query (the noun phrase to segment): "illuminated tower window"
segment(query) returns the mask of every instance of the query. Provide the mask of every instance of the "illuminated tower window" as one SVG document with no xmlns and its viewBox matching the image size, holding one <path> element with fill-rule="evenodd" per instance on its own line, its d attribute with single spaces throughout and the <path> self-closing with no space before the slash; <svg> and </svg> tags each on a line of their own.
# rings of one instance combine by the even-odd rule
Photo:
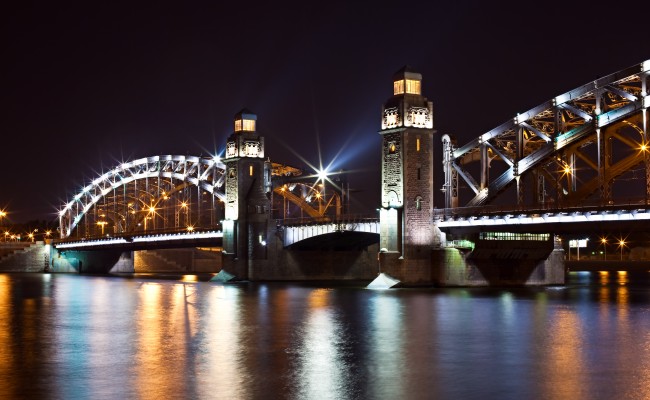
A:
<svg viewBox="0 0 650 400">
<path fill-rule="evenodd" d="M 421 93 L 421 81 L 417 80 L 406 79 L 406 93 L 420 95 Z"/>
<path fill-rule="evenodd" d="M 243 109 L 236 115 L 234 123 L 235 127 L 235 132 L 243 132 L 241 131 L 255 132 L 256 128 L 256 115 L 247 109 Z"/>
<path fill-rule="evenodd" d="M 254 132 L 255 130 L 255 120 L 247 119 L 237 119 L 239 120 L 235 120 L 235 131 L 238 132 L 245 131 L 249 131 Z"/>
<path fill-rule="evenodd" d="M 416 151 L 419 152 L 420 150 L 420 138 L 417 138 L 416 141 Z"/>
<path fill-rule="evenodd" d="M 409 67 L 409 66 L 405 66 L 397 72 L 393 77 L 394 90 L 393 93 L 395 95 L 410 94 L 417 95 L 421 95 L 421 87 L 422 75 L 414 71 Z"/>
<path fill-rule="evenodd" d="M 254 170 L 253 165 L 250 165 L 249 168 L 249 175 L 252 176 L 253 176 Z"/>
<path fill-rule="evenodd" d="M 404 80 L 397 80 L 399 81 L 394 81 L 394 95 L 404 94 Z"/>
</svg>

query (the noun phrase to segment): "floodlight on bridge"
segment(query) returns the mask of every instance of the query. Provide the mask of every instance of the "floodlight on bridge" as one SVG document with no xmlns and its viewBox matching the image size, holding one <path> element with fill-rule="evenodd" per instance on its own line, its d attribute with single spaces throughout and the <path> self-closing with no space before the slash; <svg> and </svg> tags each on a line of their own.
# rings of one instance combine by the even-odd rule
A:
<svg viewBox="0 0 650 400">
<path fill-rule="evenodd" d="M 328 175 L 328 171 L 325 169 L 321 169 L 317 171 L 318 180 L 323 182 L 327 179 Z"/>
</svg>

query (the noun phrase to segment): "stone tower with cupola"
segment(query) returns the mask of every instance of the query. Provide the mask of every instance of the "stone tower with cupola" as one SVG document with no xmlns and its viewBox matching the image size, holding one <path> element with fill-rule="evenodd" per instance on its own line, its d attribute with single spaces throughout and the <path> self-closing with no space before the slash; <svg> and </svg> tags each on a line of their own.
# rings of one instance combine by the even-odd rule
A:
<svg viewBox="0 0 650 400">
<path fill-rule="evenodd" d="M 434 148 L 433 138 L 435 133 L 433 121 L 433 111 L 432 102 L 422 95 L 422 75 L 405 66 L 393 76 L 393 94 L 382 107 L 382 117 L 380 134 L 382 138 L 381 155 L 381 167 L 380 253 L 379 257 L 380 271 L 390 274 L 406 283 L 426 282 L 430 280 L 431 254 L 435 230 L 433 224 L 434 176 L 433 156 Z"/>
<path fill-rule="evenodd" d="M 269 163 L 264 158 L 264 137 L 257 133 L 257 116 L 249 110 L 243 109 L 234 117 L 234 131 L 227 139 L 224 161 L 225 167 L 225 217 L 223 223 L 223 254 L 224 270 L 240 279 L 250 279 L 256 260 L 267 260 L 267 249 L 266 244 L 270 213 L 271 169 Z"/>
</svg>

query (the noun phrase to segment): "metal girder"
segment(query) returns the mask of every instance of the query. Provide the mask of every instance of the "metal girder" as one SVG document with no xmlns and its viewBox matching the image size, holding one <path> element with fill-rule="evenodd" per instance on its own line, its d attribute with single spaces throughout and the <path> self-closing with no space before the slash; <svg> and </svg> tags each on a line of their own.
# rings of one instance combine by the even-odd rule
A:
<svg viewBox="0 0 650 400">
<path fill-rule="evenodd" d="M 499 156 L 501 160 L 508 164 L 511 168 L 514 165 L 512 160 L 511 160 L 506 156 L 500 152 L 498 148 L 488 142 L 484 143 L 497 155 Z"/>
<path fill-rule="evenodd" d="M 561 108 L 568 110 L 573 113 L 576 114 L 582 118 L 586 121 L 590 121 L 593 120 L 593 117 L 581 109 L 572 105 L 568 103 L 565 103 L 560 105 Z"/>
<path fill-rule="evenodd" d="M 638 99 L 635 95 L 611 85 L 607 85 L 604 89 L 619 96 L 620 97 L 632 102 L 637 101 Z"/>
<path fill-rule="evenodd" d="M 552 139 L 548 136 L 526 122 L 522 122 L 520 125 L 526 128 L 526 129 L 542 139 L 546 142 L 550 142 Z"/>
<path fill-rule="evenodd" d="M 458 165 L 455 163 L 451 163 L 452 167 L 456 170 L 459 176 L 463 178 L 463 179 L 469 186 L 469 188 L 473 190 L 475 194 L 479 194 L 479 186 L 476 182 L 473 177 Z"/>
<path fill-rule="evenodd" d="M 601 165 L 604 155 L 597 157 L 595 161 L 578 150 L 569 150 L 575 144 L 580 143 L 584 145 L 600 141 L 596 138 L 598 129 L 608 127 L 640 114 L 646 115 L 647 102 L 647 76 L 650 69 L 650 60 L 644 62 L 595 80 L 540 104 L 453 150 L 448 164 L 454 167 L 475 195 L 466 202 L 466 206 L 477 206 L 493 202 L 511 185 L 517 180 L 517 199 L 510 204 L 522 201 L 523 185 L 522 179 L 532 171 L 541 168 L 557 159 L 569 158 L 562 166 L 572 171 L 578 159 L 599 176 L 603 174 Z M 581 193 L 593 183 L 586 184 L 569 175 L 570 185 L 560 193 Z M 491 161 L 501 162 L 501 173 L 493 178 L 487 175 L 487 167 Z M 631 159 L 617 165 L 616 169 L 607 173 L 607 178 L 616 173 L 623 173 L 634 165 Z M 635 141 L 624 137 L 619 141 L 630 148 Z M 460 168 L 472 162 L 479 162 L 479 167 L 474 169 Z M 499 157 L 491 160 L 486 148 Z M 650 177 L 646 180 L 647 192 L 650 196 Z M 650 171 L 650 160 L 643 165 Z M 610 178 L 600 180 L 600 187 Z M 468 172 L 476 170 L 479 175 L 475 176 Z M 642 131 L 646 129 L 644 119 Z M 522 127 L 527 132 L 522 135 Z"/>
</svg>

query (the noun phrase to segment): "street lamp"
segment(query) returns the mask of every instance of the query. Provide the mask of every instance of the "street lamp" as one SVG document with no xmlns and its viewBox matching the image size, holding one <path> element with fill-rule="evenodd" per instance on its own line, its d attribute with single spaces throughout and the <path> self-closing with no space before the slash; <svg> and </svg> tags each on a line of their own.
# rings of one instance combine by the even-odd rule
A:
<svg viewBox="0 0 650 400">
<path fill-rule="evenodd" d="M 188 225 L 190 224 L 189 217 L 189 206 L 187 202 L 183 201 L 181 204 L 181 208 L 185 215 L 185 224 Z M 182 210 L 179 210 L 179 214 L 180 212 Z"/>
<path fill-rule="evenodd" d="M 2 226 L 2 219 L 6 217 L 7 213 L 3 210 L 0 210 L 0 226 Z M 7 231 L 6 233 L 5 231 L 5 243 L 6 241 Z"/>
<path fill-rule="evenodd" d="M 608 259 L 607 258 L 606 249 L 607 242 L 607 238 L 606 237 L 602 237 L 601 240 L 602 245 L 603 243 L 604 253 L 604 260 Z"/>
<path fill-rule="evenodd" d="M 621 250 L 620 260 L 622 261 L 623 259 L 623 251 L 626 243 L 624 239 L 620 239 L 619 244 L 619 246 Z"/>
<path fill-rule="evenodd" d="M 98 224 L 96 225 L 100 225 L 101 227 L 101 233 L 102 237 L 104 234 L 104 229 L 106 224 L 107 226 L 107 222 L 105 221 L 100 221 L 96 223 Z"/>
<path fill-rule="evenodd" d="M 643 152 L 644 170 L 645 183 L 644 186 L 645 187 L 644 192 L 644 199 L 645 203 L 643 204 L 647 205 L 648 203 L 648 168 L 647 158 L 648 146 L 647 147 L 645 136 L 643 136 L 642 139 L 642 144 L 639 149 Z"/>
<path fill-rule="evenodd" d="M 147 227 L 147 220 L 150 219 L 153 221 L 151 222 L 155 222 L 154 218 L 155 216 L 156 208 L 152 205 L 147 208 L 147 213 L 144 218 L 144 230 L 146 233 Z M 155 225 L 153 228 L 155 229 Z"/>
</svg>

